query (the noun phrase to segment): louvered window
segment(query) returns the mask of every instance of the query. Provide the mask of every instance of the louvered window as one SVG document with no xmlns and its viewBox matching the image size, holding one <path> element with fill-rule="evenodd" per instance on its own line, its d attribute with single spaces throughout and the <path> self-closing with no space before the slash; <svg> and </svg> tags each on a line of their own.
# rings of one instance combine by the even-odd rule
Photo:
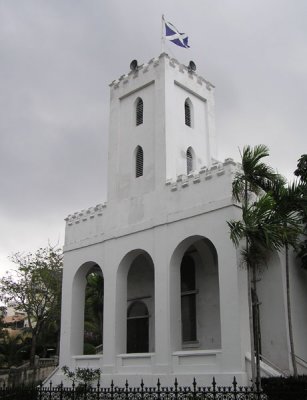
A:
<svg viewBox="0 0 307 400">
<path fill-rule="evenodd" d="M 144 176 L 143 175 L 143 151 L 142 147 L 138 146 L 137 148 L 136 155 L 136 177 Z"/>
<path fill-rule="evenodd" d="M 193 170 L 193 157 L 191 148 L 189 147 L 186 153 L 187 169 L 187 174 L 191 173 Z"/>
<path fill-rule="evenodd" d="M 143 100 L 140 98 L 139 98 L 136 103 L 136 124 L 137 126 L 141 124 L 143 124 Z"/>
<path fill-rule="evenodd" d="M 191 127 L 191 106 L 189 101 L 188 98 L 185 102 L 184 106 L 185 110 L 185 124 L 190 127 Z"/>
</svg>

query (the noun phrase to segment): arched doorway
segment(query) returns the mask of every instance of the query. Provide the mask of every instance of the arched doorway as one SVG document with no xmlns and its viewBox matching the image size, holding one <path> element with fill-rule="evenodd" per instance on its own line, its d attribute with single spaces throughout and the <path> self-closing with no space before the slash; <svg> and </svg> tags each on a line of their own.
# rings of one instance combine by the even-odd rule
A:
<svg viewBox="0 0 307 400">
<path fill-rule="evenodd" d="M 92 260 L 81 265 L 74 277 L 72 291 L 71 314 L 71 347 L 70 351 L 71 355 L 93 354 L 102 353 L 103 325 L 104 283 L 103 274 L 99 265 Z"/>
<path fill-rule="evenodd" d="M 173 316 L 172 319 L 172 337 L 174 350 L 197 349 L 205 350 L 221 348 L 220 294 L 219 293 L 219 280 L 218 261 L 216 249 L 210 240 L 200 236 L 194 236 L 186 239 L 179 244 L 175 250 L 171 259 L 171 304 Z"/>
<path fill-rule="evenodd" d="M 98 354 L 103 352 L 103 335 L 104 291 L 104 279 L 100 268 L 96 265 L 91 268 L 86 277 L 85 299 L 84 312 L 84 335 L 83 354 Z"/>
<path fill-rule="evenodd" d="M 151 352 L 154 351 L 154 268 L 152 260 L 148 254 L 144 252 L 142 252 L 134 258 L 130 265 L 127 277 L 127 345 L 126 349 L 127 353 Z"/>
<path fill-rule="evenodd" d="M 151 256 L 145 251 L 138 248 L 127 253 L 122 260 L 118 268 L 116 286 L 116 350 L 117 354 L 122 354 L 135 352 L 149 353 L 154 352 L 155 346 L 155 323 L 154 319 L 155 313 L 154 295 L 155 291 L 154 284 L 154 265 Z"/>
</svg>

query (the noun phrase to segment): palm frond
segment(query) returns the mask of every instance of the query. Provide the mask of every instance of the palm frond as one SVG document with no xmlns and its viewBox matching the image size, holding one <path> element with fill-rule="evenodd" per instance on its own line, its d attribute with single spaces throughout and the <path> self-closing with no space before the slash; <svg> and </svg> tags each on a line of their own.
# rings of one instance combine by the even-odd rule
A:
<svg viewBox="0 0 307 400">
<path fill-rule="evenodd" d="M 236 247 L 238 247 L 241 239 L 244 237 L 244 223 L 243 225 L 242 221 L 238 221 L 230 220 L 232 221 L 227 221 L 227 223 L 230 229 L 230 237 Z"/>
</svg>

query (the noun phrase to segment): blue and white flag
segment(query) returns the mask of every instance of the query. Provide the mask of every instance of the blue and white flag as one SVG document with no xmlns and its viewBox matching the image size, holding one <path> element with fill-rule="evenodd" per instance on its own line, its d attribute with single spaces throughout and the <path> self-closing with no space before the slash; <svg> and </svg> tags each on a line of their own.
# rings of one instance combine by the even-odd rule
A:
<svg viewBox="0 0 307 400">
<path fill-rule="evenodd" d="M 185 33 L 181 33 L 177 30 L 175 26 L 169 22 L 168 22 L 163 19 L 165 26 L 165 37 L 172 42 L 177 45 L 185 48 L 189 48 L 188 41 L 188 37 Z"/>
</svg>

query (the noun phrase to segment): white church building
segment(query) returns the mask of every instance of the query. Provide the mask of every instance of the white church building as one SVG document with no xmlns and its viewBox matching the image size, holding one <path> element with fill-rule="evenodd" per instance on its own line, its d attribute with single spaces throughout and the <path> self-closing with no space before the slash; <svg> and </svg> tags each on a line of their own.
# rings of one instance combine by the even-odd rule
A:
<svg viewBox="0 0 307 400">
<path fill-rule="evenodd" d="M 112 378 L 117 385 L 122 385 L 127 378 L 131 385 L 139 385 L 141 377 L 147 385 L 156 383 L 158 377 L 163 385 L 173 384 L 175 376 L 182 385 L 191 384 L 194 376 L 199 384 L 209 385 L 214 375 L 219 384 L 231 384 L 234 374 L 240 384 L 248 384 L 250 369 L 250 342 L 248 312 L 246 271 L 240 264 L 240 255 L 230 239 L 227 221 L 240 218 L 241 210 L 232 200 L 231 185 L 235 172 L 239 166 L 231 158 L 218 163 L 216 152 L 214 101 L 214 86 L 195 72 L 191 66 L 185 66 L 164 53 L 139 67 L 135 62 L 130 71 L 110 84 L 110 118 L 108 164 L 108 197 L 106 202 L 67 216 L 64 255 L 60 364 L 52 379 L 54 383 L 63 379 L 61 366 L 100 368 L 102 373 L 102 385 L 109 385 Z M 264 374 L 291 371 L 286 305 L 283 254 L 273 254 L 259 284 L 261 330 L 262 370 Z M 103 330 L 101 352 L 93 355 L 83 354 L 84 312 L 86 276 L 93 271 L 98 271 L 103 278 L 104 292 Z M 307 357 L 307 272 L 293 266 L 291 279 L 292 283 L 294 336 L 300 371 L 303 371 Z"/>
</svg>

